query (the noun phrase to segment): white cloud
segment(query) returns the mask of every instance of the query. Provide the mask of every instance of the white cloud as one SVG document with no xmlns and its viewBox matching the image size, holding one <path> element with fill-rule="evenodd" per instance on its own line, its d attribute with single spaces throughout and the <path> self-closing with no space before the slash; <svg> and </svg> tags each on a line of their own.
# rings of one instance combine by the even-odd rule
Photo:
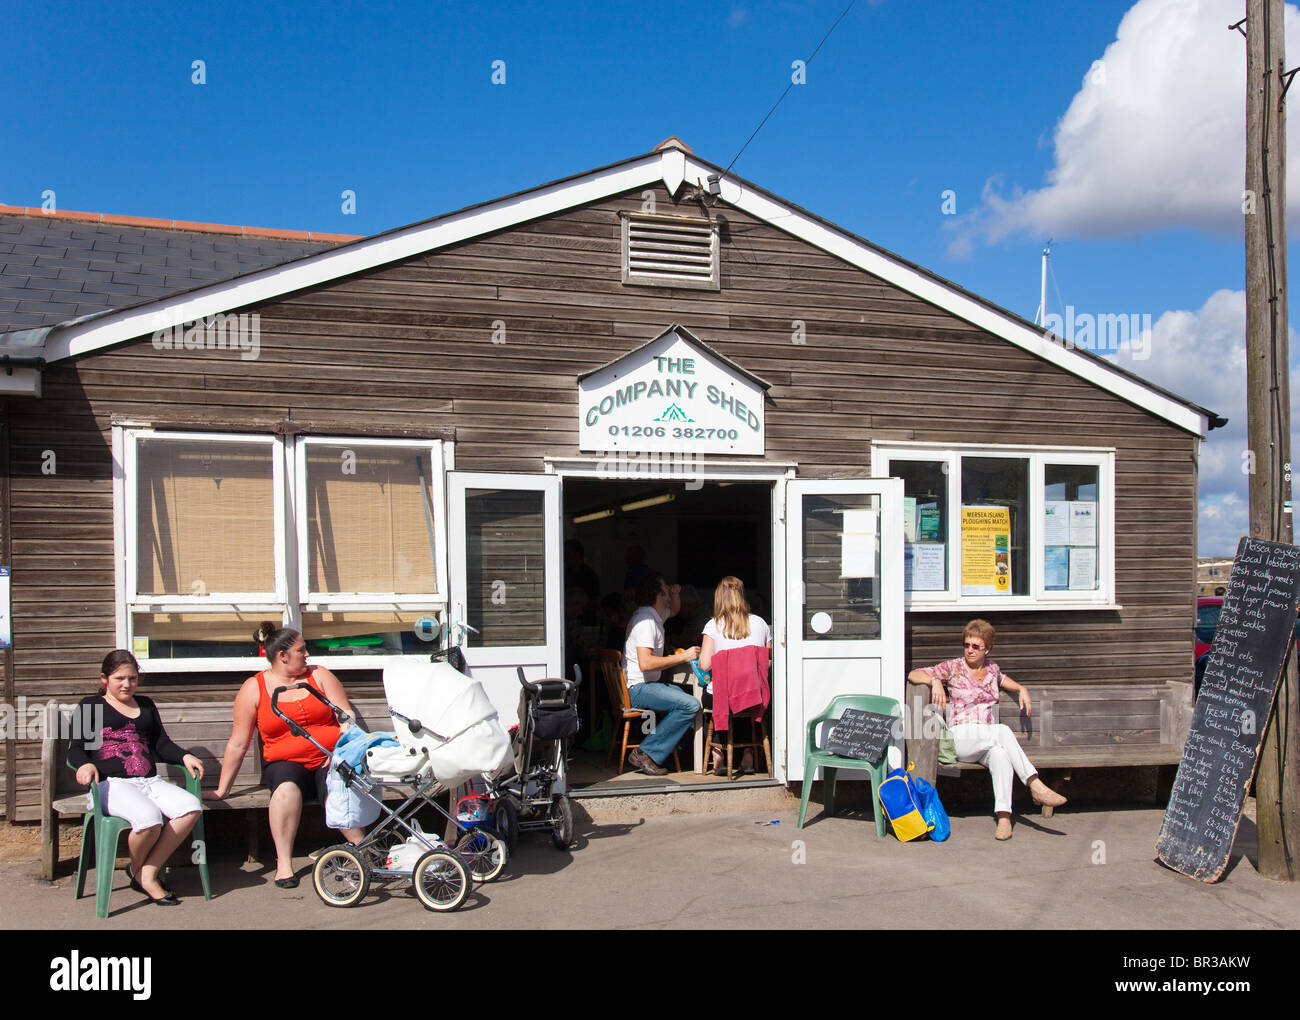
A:
<svg viewBox="0 0 1300 1020">
<path fill-rule="evenodd" d="M 1164 312 L 1152 327 L 1150 337 L 1141 337 L 1136 349 L 1150 354 L 1146 360 L 1134 360 L 1126 348 L 1114 360 L 1153 382 L 1229 420 L 1228 426 L 1210 432 L 1200 451 L 1198 546 L 1200 555 L 1231 555 L 1240 537 L 1249 532 L 1247 475 L 1243 470 L 1243 452 L 1247 450 L 1245 332 L 1245 293 L 1226 289 L 1213 293 L 1197 311 L 1175 310 Z M 1300 366 L 1293 358 L 1291 371 L 1292 419 L 1292 450 L 1300 453 L 1300 437 L 1294 432 L 1300 410 L 1296 402 L 1300 394 Z M 1300 353 L 1300 337 L 1293 329 L 1290 334 L 1290 350 Z"/>
<path fill-rule="evenodd" d="M 1027 232 L 1036 236 L 1111 237 L 1186 225 L 1219 233 L 1241 232 L 1245 131 L 1245 39 L 1226 27 L 1243 17 L 1241 0 L 1139 0 L 1121 20 L 1115 40 L 1083 74 L 1082 86 L 1055 128 L 1055 163 L 1042 187 L 1030 190 L 1014 187 L 1007 193 L 995 177 L 985 185 L 981 206 L 946 225 L 956 235 L 948 253 L 957 258 L 969 253 L 972 236 L 993 244 L 1012 233 Z M 1300 52 L 1300 11 L 1288 4 L 1285 19 L 1287 52 Z M 1300 187 L 1300 168 L 1294 160 L 1288 169 L 1288 192 Z M 1288 128 L 1288 147 L 1294 151 L 1300 132 L 1293 117 Z"/>
</svg>

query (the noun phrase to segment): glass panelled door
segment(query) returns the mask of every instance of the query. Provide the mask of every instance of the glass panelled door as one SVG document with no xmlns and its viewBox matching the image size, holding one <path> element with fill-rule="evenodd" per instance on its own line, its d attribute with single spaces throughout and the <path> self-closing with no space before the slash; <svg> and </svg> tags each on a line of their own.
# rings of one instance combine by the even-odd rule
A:
<svg viewBox="0 0 1300 1020">
<path fill-rule="evenodd" d="M 787 485 L 786 520 L 786 712 L 788 740 L 787 779 L 802 780 L 806 723 L 822 713 L 836 694 L 880 694 L 904 701 L 902 480 L 896 479 L 792 481 Z"/>
<path fill-rule="evenodd" d="M 559 476 L 452 472 L 448 475 L 451 621 L 463 621 L 473 628 L 465 640 L 465 656 L 509 727 L 516 717 L 520 689 L 515 668 L 523 665 L 529 680 L 562 675 L 562 588 L 560 482 Z"/>
</svg>

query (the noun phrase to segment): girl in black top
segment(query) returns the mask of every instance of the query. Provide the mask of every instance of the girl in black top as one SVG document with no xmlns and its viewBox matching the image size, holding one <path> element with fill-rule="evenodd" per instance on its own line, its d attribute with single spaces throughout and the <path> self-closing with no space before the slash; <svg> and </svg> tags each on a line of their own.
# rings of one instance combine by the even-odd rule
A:
<svg viewBox="0 0 1300 1020">
<path fill-rule="evenodd" d="M 202 761 L 169 740 L 152 699 L 134 694 L 139 682 L 139 666 L 131 652 L 116 650 L 106 657 L 101 668 L 102 694 L 84 699 L 79 707 L 79 720 L 94 720 L 92 726 L 81 725 L 79 736 L 71 741 L 68 760 L 82 786 L 98 783 L 103 811 L 131 822 L 132 831 L 127 838 L 131 861 L 126 872 L 132 887 L 160 905 L 174 905 L 180 901 L 158 881 L 159 870 L 196 824 L 202 804 L 193 795 L 170 784 L 157 775 L 157 762 L 183 765 L 193 776 L 203 777 Z"/>
</svg>

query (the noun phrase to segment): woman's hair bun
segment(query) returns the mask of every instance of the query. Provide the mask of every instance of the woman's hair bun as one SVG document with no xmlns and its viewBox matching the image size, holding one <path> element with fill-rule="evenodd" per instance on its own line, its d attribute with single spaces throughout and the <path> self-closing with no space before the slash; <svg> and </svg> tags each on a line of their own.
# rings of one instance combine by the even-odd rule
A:
<svg viewBox="0 0 1300 1020">
<path fill-rule="evenodd" d="M 300 637 L 300 632 L 287 627 L 280 626 L 272 622 L 264 621 L 258 627 L 254 635 L 254 640 L 262 649 L 268 661 L 274 663 L 279 653 L 288 651 Z"/>
</svg>

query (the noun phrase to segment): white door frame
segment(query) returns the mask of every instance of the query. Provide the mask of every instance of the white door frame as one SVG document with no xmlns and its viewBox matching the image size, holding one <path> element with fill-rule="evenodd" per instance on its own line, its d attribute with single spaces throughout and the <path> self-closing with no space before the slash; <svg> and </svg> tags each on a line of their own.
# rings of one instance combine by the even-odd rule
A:
<svg viewBox="0 0 1300 1020">
<path fill-rule="evenodd" d="M 525 666 L 529 680 L 562 676 L 563 608 L 561 537 L 561 480 L 557 475 L 465 472 L 452 470 L 447 475 L 449 542 L 449 625 L 466 620 L 467 578 L 466 563 L 468 551 L 465 515 L 466 491 L 480 489 L 543 492 L 545 645 L 528 646 L 476 647 L 467 639 L 464 650 L 467 660 L 505 720 L 514 718 L 519 691 L 514 667 Z"/>
<path fill-rule="evenodd" d="M 773 660 L 771 679 L 772 699 L 772 745 L 774 778 L 784 782 L 786 752 L 783 710 L 786 701 L 783 644 L 786 558 L 784 541 L 785 487 L 795 476 L 797 466 L 794 462 L 754 461 L 745 462 L 689 456 L 675 459 L 670 455 L 656 455 L 656 460 L 643 453 L 623 460 L 612 454 L 603 456 L 545 457 L 546 470 L 562 477 L 591 478 L 615 481 L 632 479 L 676 482 L 685 485 L 731 481 L 766 483 L 771 486 L 772 545 L 771 549 Z M 697 734 L 697 758 L 702 750 L 703 734 Z"/>
<path fill-rule="evenodd" d="M 806 720 L 823 709 L 805 703 L 807 665 L 827 665 L 833 673 L 835 660 L 879 664 L 863 672 L 876 678 L 859 683 L 846 677 L 830 682 L 833 693 L 879 693 L 904 703 L 903 560 L 902 479 L 874 479 L 790 480 L 784 484 L 785 594 L 781 628 L 786 677 L 783 746 L 788 749 L 784 779 L 791 782 L 803 779 L 803 760 Z M 829 641 L 805 641 L 803 635 L 805 607 L 804 584 L 802 496 L 809 494 L 879 495 L 881 637 L 877 640 Z"/>
</svg>

